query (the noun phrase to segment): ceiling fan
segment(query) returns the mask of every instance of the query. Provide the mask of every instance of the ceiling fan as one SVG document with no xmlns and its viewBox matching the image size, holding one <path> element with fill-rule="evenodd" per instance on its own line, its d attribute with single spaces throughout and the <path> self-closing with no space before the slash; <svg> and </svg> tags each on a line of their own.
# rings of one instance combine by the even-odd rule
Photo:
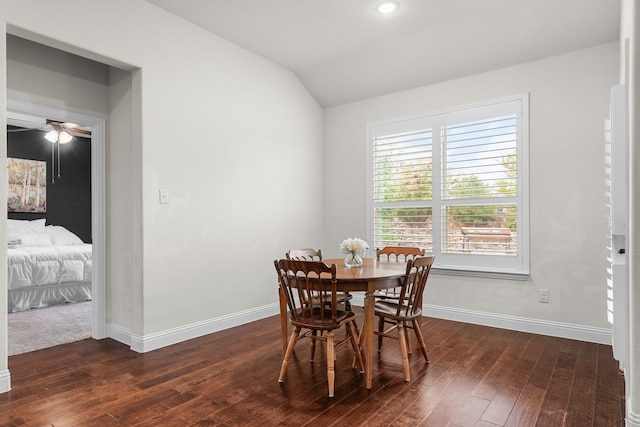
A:
<svg viewBox="0 0 640 427">
<path fill-rule="evenodd" d="M 77 124 L 66 122 L 59 122 L 47 119 L 47 123 L 42 130 L 46 132 L 45 137 L 49 142 L 64 144 L 76 140 L 75 134 L 82 134 L 91 133 L 79 128 Z"/>
<path fill-rule="evenodd" d="M 45 138 L 50 142 L 64 144 L 76 140 L 76 136 L 87 137 L 91 137 L 91 129 L 82 127 L 74 123 L 60 121 L 49 119 L 38 119 L 36 122 L 31 120 L 27 121 L 7 117 L 7 124 L 16 127 L 8 128 L 6 132 L 19 132 L 35 130 L 39 130 L 45 132 Z"/>
<path fill-rule="evenodd" d="M 91 138 L 91 128 L 82 127 L 77 124 L 13 113 L 7 113 L 7 132 L 19 132 L 36 130 L 45 132 L 44 137 L 47 141 L 51 143 L 51 165 L 55 170 L 55 147 L 58 146 L 57 155 L 57 177 L 61 179 L 60 166 L 60 145 L 75 141 L 77 136 L 86 137 Z M 52 171 L 52 183 L 55 183 L 55 178 Z"/>
</svg>

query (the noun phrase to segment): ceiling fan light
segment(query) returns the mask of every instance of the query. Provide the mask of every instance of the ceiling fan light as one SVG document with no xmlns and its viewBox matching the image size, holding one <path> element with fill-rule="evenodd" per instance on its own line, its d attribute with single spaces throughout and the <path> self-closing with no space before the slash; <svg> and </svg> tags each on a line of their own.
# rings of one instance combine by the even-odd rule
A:
<svg viewBox="0 0 640 427">
<path fill-rule="evenodd" d="M 51 130 L 45 134 L 45 138 L 52 143 L 56 143 L 58 140 L 58 132 L 55 130 Z"/>
<path fill-rule="evenodd" d="M 59 142 L 60 144 L 64 144 L 72 141 L 74 138 L 69 132 L 62 130 L 64 131 L 60 131 L 58 138 L 59 138 Z"/>
<path fill-rule="evenodd" d="M 395 1 L 386 1 L 381 3 L 380 3 L 376 6 L 376 10 L 380 13 L 385 14 L 389 14 L 394 12 L 399 8 L 399 4 Z"/>
</svg>

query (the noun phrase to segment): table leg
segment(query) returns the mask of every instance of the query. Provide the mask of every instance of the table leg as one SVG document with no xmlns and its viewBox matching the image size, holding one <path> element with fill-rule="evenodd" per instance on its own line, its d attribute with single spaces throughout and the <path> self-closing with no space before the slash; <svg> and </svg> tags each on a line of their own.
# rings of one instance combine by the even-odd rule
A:
<svg viewBox="0 0 640 427">
<path fill-rule="evenodd" d="M 373 357 L 374 325 L 375 303 L 373 291 L 367 291 L 365 295 L 364 304 L 364 311 L 365 317 L 363 331 L 365 340 L 364 344 L 365 350 L 365 367 L 366 389 L 372 389 L 372 371 Z"/>
<path fill-rule="evenodd" d="M 281 333 L 282 344 L 283 350 L 283 354 L 287 353 L 286 352 L 288 342 L 287 337 L 288 320 L 287 317 L 287 308 L 285 298 L 282 293 L 282 290 L 280 286 L 278 286 L 278 291 L 280 311 Z"/>
</svg>

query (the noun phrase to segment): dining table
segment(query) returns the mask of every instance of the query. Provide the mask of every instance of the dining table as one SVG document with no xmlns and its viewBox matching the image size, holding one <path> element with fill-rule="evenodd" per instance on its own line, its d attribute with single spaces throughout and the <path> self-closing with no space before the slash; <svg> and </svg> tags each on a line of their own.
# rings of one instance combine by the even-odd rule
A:
<svg viewBox="0 0 640 427">
<path fill-rule="evenodd" d="M 401 286 L 406 270 L 406 262 L 393 260 L 379 260 L 375 258 L 363 258 L 363 264 L 359 267 L 346 267 L 343 259 L 326 259 L 322 261 L 328 265 L 336 264 L 337 292 L 364 292 L 364 324 L 361 329 L 364 340 L 364 351 L 365 379 L 367 390 L 372 388 L 372 375 L 374 343 L 375 291 Z M 280 291 L 280 311 L 283 353 L 287 348 L 287 328 L 288 324 L 286 303 Z M 329 275 L 321 276 L 321 280 L 326 280 L 329 284 L 331 279 Z"/>
</svg>

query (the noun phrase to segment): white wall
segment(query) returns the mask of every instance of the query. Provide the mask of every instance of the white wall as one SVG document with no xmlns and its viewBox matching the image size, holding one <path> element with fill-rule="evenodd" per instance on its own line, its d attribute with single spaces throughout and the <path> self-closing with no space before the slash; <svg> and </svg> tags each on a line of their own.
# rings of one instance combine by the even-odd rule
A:
<svg viewBox="0 0 640 427">
<path fill-rule="evenodd" d="M 133 77 L 131 72 L 111 67 L 109 74 L 109 111 L 107 155 L 107 176 L 109 177 L 107 189 L 107 257 L 108 285 L 105 290 L 107 295 L 107 323 L 112 328 L 122 328 L 126 331 L 142 331 L 142 286 L 140 267 L 134 267 L 138 258 L 135 253 L 140 251 L 142 238 L 140 233 L 141 215 L 141 199 L 139 195 L 141 172 L 138 166 L 142 162 L 140 153 L 142 145 L 133 143 L 134 104 Z"/>
<path fill-rule="evenodd" d="M 335 256 L 340 241 L 349 236 L 366 236 L 365 161 L 366 123 L 380 120 L 436 111 L 526 92 L 530 92 L 531 276 L 527 281 L 436 275 L 430 277 L 425 299 L 435 313 L 457 313 L 461 318 L 470 313 L 486 313 L 485 318 L 501 319 L 504 326 L 514 319 L 531 319 L 553 326 L 558 323 L 594 329 L 598 333 L 609 329 L 606 316 L 605 247 L 606 228 L 604 199 L 603 122 L 608 115 L 610 87 L 618 81 L 619 51 L 615 43 L 535 62 L 332 108 L 325 110 L 325 248 L 335 248 Z M 538 288 L 550 289 L 550 303 L 537 303 Z"/>
<path fill-rule="evenodd" d="M 292 73 L 140 0 L 67 0 L 64 6 L 44 0 L 27 1 L 4 1 L 0 14 L 0 23 L 12 33 L 129 71 L 131 76 L 112 70 L 106 105 L 112 114 L 108 139 L 108 235 L 116 246 L 110 246 L 107 275 L 110 304 L 130 304 L 132 309 L 109 310 L 110 323 L 142 343 L 140 349 L 150 349 L 143 343 L 151 337 L 262 307 L 277 313 L 276 281 L 272 261 L 291 247 L 306 244 L 320 245 L 322 234 L 322 110 Z M 34 93 L 39 102 L 64 104 L 75 95 L 73 80 L 61 77 L 70 86 L 52 99 Z M 6 321 L 0 324 L 0 375 L 6 368 Z M 157 191 L 162 188 L 170 190 L 171 204 L 160 206 Z M 0 51 L 0 79 L 8 66 L 3 43 Z M 0 275 L 0 306 L 6 298 L 6 277 Z M 73 9 L 74 25 L 66 27 L 58 24 L 69 19 L 68 11 Z M 0 86 L 2 107 L 9 91 Z M 4 194 L 6 183 L 0 183 L 0 195 Z M 7 152 L 2 148 L 0 158 L 4 160 Z M 128 130 L 115 132 L 117 125 Z M 123 208 L 117 213 L 111 205 Z"/>
</svg>

